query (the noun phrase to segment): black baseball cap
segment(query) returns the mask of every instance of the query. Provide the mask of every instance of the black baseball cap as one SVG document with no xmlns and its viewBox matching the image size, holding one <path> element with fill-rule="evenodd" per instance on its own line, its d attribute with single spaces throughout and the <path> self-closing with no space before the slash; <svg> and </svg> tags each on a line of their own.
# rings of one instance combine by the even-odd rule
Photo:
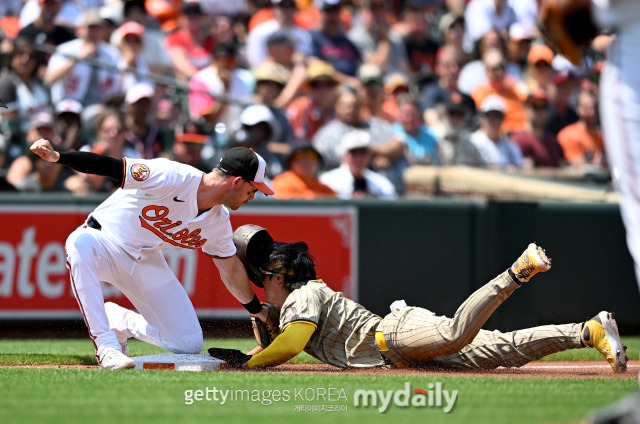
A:
<svg viewBox="0 0 640 424">
<path fill-rule="evenodd" d="M 263 193 L 267 195 L 273 195 L 274 191 L 265 184 L 266 162 L 262 157 L 250 148 L 240 147 L 236 147 L 228 150 L 220 160 L 217 166 L 218 169 L 227 174 L 241 177 Z"/>
</svg>

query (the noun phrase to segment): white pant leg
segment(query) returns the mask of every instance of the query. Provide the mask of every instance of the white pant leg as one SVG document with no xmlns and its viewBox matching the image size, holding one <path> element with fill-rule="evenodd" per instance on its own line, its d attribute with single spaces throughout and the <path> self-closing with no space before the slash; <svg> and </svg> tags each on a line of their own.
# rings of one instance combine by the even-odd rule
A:
<svg viewBox="0 0 640 424">
<path fill-rule="evenodd" d="M 120 269 L 110 283 L 117 287 L 133 304 L 139 313 L 114 305 L 106 305 L 111 328 L 122 338 L 132 337 L 145 342 L 156 345 L 175 353 L 199 353 L 203 346 L 203 337 L 201 327 L 192 304 L 183 287 L 168 266 L 161 251 L 143 255 L 141 261 L 133 261 L 130 269 Z"/>
<path fill-rule="evenodd" d="M 622 219 L 625 225 L 628 248 L 634 261 L 636 278 L 640 286 L 640 54 L 640 23 L 635 23 L 631 26 L 621 28 L 616 41 L 609 52 L 609 56 L 601 77 L 601 115 L 609 164 L 620 195 Z"/>
<path fill-rule="evenodd" d="M 116 336 L 110 329 L 109 323 L 104 307 L 104 299 L 99 281 L 109 281 L 113 270 L 113 265 L 118 263 L 114 255 L 113 246 L 105 240 L 102 232 L 89 228 L 77 228 L 68 238 L 65 246 L 67 254 L 67 264 L 69 268 L 72 288 L 88 329 L 90 337 L 93 341 L 98 361 L 107 348 L 121 349 Z"/>
</svg>

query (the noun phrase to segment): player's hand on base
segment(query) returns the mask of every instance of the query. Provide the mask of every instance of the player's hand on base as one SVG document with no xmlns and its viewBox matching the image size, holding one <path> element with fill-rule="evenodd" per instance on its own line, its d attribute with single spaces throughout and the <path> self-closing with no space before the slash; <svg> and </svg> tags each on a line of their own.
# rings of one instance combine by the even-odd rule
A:
<svg viewBox="0 0 640 424">
<path fill-rule="evenodd" d="M 60 154 L 53 149 L 49 141 L 45 139 L 39 139 L 31 145 L 30 150 L 41 158 L 49 162 L 56 162 L 60 159 Z"/>
</svg>

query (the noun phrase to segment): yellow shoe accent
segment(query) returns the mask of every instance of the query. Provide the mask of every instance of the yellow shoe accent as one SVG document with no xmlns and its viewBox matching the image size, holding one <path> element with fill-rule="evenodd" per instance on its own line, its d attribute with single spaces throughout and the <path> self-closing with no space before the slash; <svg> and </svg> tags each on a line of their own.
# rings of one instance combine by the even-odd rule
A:
<svg viewBox="0 0 640 424">
<path fill-rule="evenodd" d="M 512 264 L 511 270 L 516 277 L 523 282 L 528 282 L 537 272 L 545 272 L 551 268 L 551 259 L 546 256 L 545 250 L 533 243 L 532 242 L 513 265 Z"/>
<path fill-rule="evenodd" d="M 614 372 L 626 372 L 628 359 L 626 355 L 626 350 L 620 340 L 617 325 L 614 318 L 614 314 L 603 311 L 591 319 L 586 322 L 582 331 L 582 340 L 585 345 L 596 348 L 607 360 Z"/>
</svg>

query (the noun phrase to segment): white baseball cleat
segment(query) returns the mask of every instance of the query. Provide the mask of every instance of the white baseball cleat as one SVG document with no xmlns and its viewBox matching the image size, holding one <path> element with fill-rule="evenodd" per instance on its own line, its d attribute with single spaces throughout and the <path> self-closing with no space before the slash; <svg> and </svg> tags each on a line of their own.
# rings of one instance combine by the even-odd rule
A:
<svg viewBox="0 0 640 424">
<path fill-rule="evenodd" d="M 101 359 L 100 364 L 101 369 L 117 370 L 122 369 L 130 369 L 135 368 L 135 363 L 127 356 L 120 351 L 116 349 L 111 348 L 106 350 Z"/>
</svg>

